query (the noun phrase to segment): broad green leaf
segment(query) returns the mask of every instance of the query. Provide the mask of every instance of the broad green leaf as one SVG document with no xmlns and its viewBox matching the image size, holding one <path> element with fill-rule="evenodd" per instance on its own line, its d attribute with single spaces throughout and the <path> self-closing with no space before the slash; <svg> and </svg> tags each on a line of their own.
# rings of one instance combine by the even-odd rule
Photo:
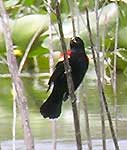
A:
<svg viewBox="0 0 127 150">
<path fill-rule="evenodd" d="M 29 6 L 34 4 L 35 0 L 25 0 L 24 3 L 25 5 Z"/>
<path fill-rule="evenodd" d="M 4 37 L 2 32 L 0 32 L 0 54 L 3 54 L 5 52 L 5 48 Z"/>
<path fill-rule="evenodd" d="M 123 48 L 127 48 L 127 27 L 123 27 L 125 28 L 120 29 L 118 39 L 119 37 L 118 41 L 119 47 Z"/>
<path fill-rule="evenodd" d="M 122 28 L 127 26 L 127 4 L 126 4 L 122 2 L 120 2 L 119 5 L 119 27 Z"/>
<path fill-rule="evenodd" d="M 1 55 L 5 53 L 6 51 L 4 39 L 3 30 L 1 19 L 0 20 L 0 53 Z M 13 20 L 9 20 L 9 24 L 11 29 L 13 28 Z"/>
<path fill-rule="evenodd" d="M 37 47 L 35 48 L 37 49 L 32 49 L 29 54 L 29 57 L 38 56 L 43 55 L 41 54 L 46 54 L 50 51 L 48 49 L 44 47 L 39 46 Z"/>
<path fill-rule="evenodd" d="M 117 62 L 116 66 L 117 70 L 124 71 L 127 66 L 127 49 L 119 49 L 116 53 L 117 58 Z M 113 52 L 111 53 L 112 52 L 107 52 L 106 56 L 109 58 L 110 58 L 111 62 L 112 67 L 113 66 L 114 60 L 114 53 Z"/>
<path fill-rule="evenodd" d="M 44 43 L 45 37 L 46 39 L 48 35 L 42 35 L 38 37 L 34 42 L 29 53 L 28 57 L 38 56 L 44 54 L 48 53 L 50 51 L 48 49 L 43 46 L 42 45 L 43 41 Z"/>
<path fill-rule="evenodd" d="M 49 58 L 42 56 L 38 56 L 37 58 L 38 62 L 38 66 L 40 69 L 41 72 L 43 69 L 44 72 L 48 72 L 49 66 Z"/>
<path fill-rule="evenodd" d="M 61 12 L 64 13 L 68 14 L 69 13 L 69 9 L 68 2 L 65 0 L 66 1 L 63 0 L 59 2 L 61 3 L 60 4 Z M 73 0 L 69 0 L 71 1 Z"/>
<path fill-rule="evenodd" d="M 25 50 L 30 41 L 35 33 L 39 30 L 40 30 L 40 33 L 43 33 L 48 29 L 48 25 L 49 19 L 47 15 L 41 15 L 35 14 L 37 15 L 31 15 L 25 16 L 19 19 L 15 20 L 15 23 L 14 23 L 12 35 L 13 35 L 14 44 L 18 46 L 19 48 L 20 46 L 22 50 Z"/>
</svg>

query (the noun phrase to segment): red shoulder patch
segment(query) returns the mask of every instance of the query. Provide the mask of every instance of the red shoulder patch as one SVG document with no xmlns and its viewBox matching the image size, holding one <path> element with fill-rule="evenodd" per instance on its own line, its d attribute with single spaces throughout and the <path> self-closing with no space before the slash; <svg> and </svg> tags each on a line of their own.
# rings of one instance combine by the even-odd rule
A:
<svg viewBox="0 0 127 150">
<path fill-rule="evenodd" d="M 72 51 L 71 50 L 67 50 L 66 53 L 66 54 L 69 59 L 72 53 Z M 64 53 L 61 53 L 60 56 L 59 61 L 63 61 L 64 59 Z"/>
</svg>

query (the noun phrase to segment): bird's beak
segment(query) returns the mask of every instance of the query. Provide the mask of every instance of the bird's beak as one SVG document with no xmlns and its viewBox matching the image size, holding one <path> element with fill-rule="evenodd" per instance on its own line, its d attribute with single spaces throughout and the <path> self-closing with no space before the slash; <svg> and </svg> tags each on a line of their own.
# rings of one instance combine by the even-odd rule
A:
<svg viewBox="0 0 127 150">
<path fill-rule="evenodd" d="M 76 38 L 75 40 L 75 36 L 74 38 L 73 36 L 71 40 L 75 43 L 77 43 Z"/>
</svg>

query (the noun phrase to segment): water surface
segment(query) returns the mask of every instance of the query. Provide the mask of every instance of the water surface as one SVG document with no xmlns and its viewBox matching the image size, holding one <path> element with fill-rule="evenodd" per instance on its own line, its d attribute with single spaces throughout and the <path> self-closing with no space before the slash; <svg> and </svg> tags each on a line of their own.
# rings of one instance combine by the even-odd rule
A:
<svg viewBox="0 0 127 150">
<path fill-rule="evenodd" d="M 30 124 L 32 128 L 33 135 L 36 140 L 47 140 L 47 141 L 52 139 L 52 121 L 47 119 L 43 119 L 39 112 L 39 108 L 42 102 L 48 95 L 46 92 L 46 88 L 45 81 L 48 79 L 43 77 L 38 80 L 32 79 L 23 79 L 29 106 Z M 84 81 L 85 89 L 80 90 L 78 95 L 81 99 L 84 92 L 86 93 L 88 108 L 90 128 L 92 140 L 97 140 L 101 139 L 101 128 L 100 111 L 97 86 L 95 74 L 90 68 Z M 12 139 L 12 123 L 13 117 L 12 110 L 13 106 L 11 83 L 9 79 L 0 79 L 0 88 L 1 86 L 0 95 L 0 140 L 5 149 L 2 150 L 6 150 L 6 147 L 8 145 L 8 150 L 10 150 L 9 147 L 10 147 L 7 141 Z M 121 74 L 117 75 L 117 107 L 118 139 L 123 141 L 125 147 L 127 136 L 127 81 L 125 77 Z M 62 115 L 57 121 L 57 138 L 63 141 L 58 144 L 63 144 L 63 150 L 64 150 L 64 146 L 66 147 L 66 143 L 64 144 L 64 140 L 70 142 L 68 141 L 74 142 L 75 138 L 74 133 L 73 119 L 70 101 L 66 101 L 63 105 Z M 109 83 L 105 87 L 106 96 L 114 125 L 115 127 L 115 105 L 112 87 Z M 84 142 L 86 140 L 85 121 L 83 107 L 82 102 L 80 102 L 80 118 L 82 138 Z M 21 124 L 21 120 L 18 111 L 17 112 L 16 136 L 17 141 L 23 139 L 23 130 Z M 111 139 L 111 136 L 108 122 L 107 117 L 105 117 L 106 127 L 106 138 Z M 73 143 L 69 143 L 71 148 Z M 51 146 L 51 142 L 49 142 L 49 146 Z M 96 143 L 95 150 L 98 144 Z M 68 147 L 66 150 L 69 150 L 69 144 Z M 96 149 L 98 150 L 102 148 Z"/>
</svg>

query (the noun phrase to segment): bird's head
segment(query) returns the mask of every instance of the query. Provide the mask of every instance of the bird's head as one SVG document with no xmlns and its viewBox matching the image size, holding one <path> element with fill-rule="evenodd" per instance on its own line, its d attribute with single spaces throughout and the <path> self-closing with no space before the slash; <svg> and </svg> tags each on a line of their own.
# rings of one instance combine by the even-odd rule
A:
<svg viewBox="0 0 127 150">
<path fill-rule="evenodd" d="M 71 37 L 70 44 L 70 49 L 73 51 L 77 52 L 80 51 L 78 52 L 84 51 L 84 43 L 82 39 L 78 37 L 73 37 L 72 39 Z"/>
</svg>

